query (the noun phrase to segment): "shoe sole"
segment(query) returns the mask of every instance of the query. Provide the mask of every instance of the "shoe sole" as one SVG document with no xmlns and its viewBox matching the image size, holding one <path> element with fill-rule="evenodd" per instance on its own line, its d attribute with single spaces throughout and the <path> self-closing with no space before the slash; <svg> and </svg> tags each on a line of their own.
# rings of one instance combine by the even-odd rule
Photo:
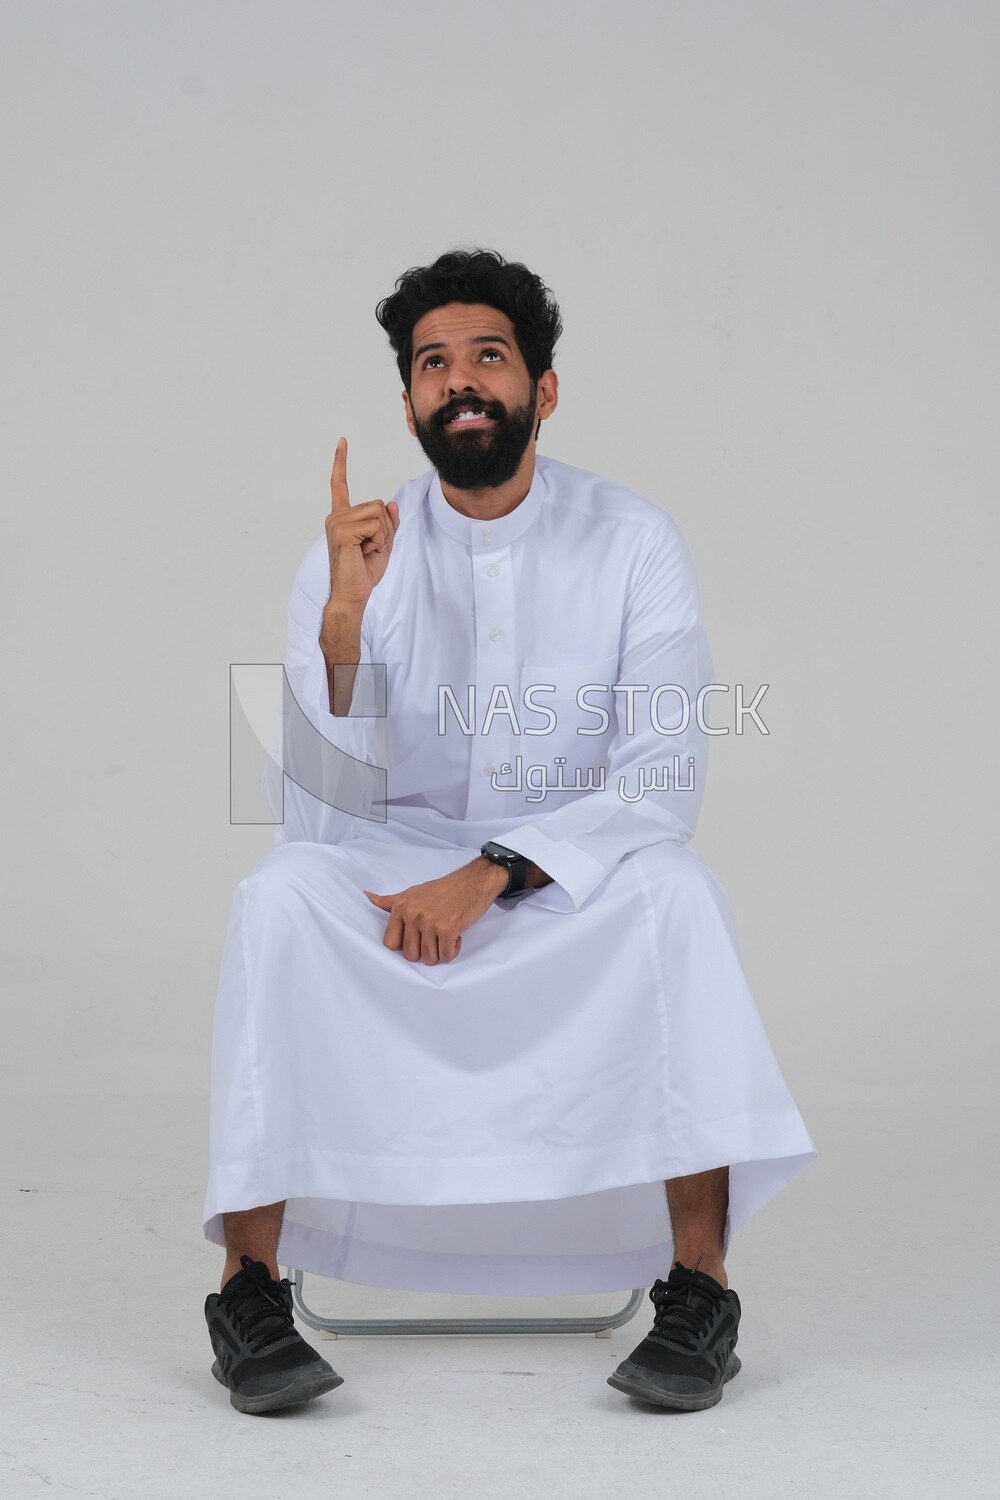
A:
<svg viewBox="0 0 1000 1500">
<path fill-rule="evenodd" d="M 342 1384 L 345 1378 L 334 1372 L 305 1375 L 281 1390 L 252 1397 L 241 1396 L 229 1386 L 216 1359 L 212 1366 L 212 1375 L 229 1390 L 231 1405 L 241 1413 L 256 1414 L 285 1408 L 304 1403 Z"/>
<path fill-rule="evenodd" d="M 721 1400 L 724 1385 L 741 1370 L 740 1358 L 733 1352 L 730 1357 L 719 1389 L 704 1395 L 673 1393 L 661 1389 L 638 1373 L 621 1376 L 616 1372 L 607 1377 L 609 1385 L 642 1401 L 662 1407 L 681 1410 L 700 1410 L 712 1407 Z"/>
</svg>

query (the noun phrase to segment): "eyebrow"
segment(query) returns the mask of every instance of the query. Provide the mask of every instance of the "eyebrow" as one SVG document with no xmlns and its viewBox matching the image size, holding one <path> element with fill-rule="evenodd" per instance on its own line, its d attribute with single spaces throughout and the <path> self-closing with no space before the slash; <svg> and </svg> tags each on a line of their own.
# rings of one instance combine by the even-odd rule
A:
<svg viewBox="0 0 1000 1500">
<path fill-rule="evenodd" d="M 512 353 L 510 344 L 502 335 L 486 335 L 476 336 L 469 341 L 475 344 L 500 343 Z M 415 351 L 412 357 L 414 362 L 422 355 L 430 351 L 448 347 L 446 343 L 438 341 L 424 344 Z"/>
</svg>

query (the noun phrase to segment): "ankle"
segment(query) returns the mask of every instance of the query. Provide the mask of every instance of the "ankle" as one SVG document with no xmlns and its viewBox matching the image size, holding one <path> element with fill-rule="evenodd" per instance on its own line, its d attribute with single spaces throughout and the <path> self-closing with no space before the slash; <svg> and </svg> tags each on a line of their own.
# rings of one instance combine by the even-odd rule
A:
<svg viewBox="0 0 1000 1500">
<path fill-rule="evenodd" d="M 224 1244 L 226 1255 L 223 1283 L 241 1270 L 241 1256 L 245 1254 L 255 1261 L 261 1261 L 267 1266 L 272 1279 L 280 1280 L 276 1259 L 285 1206 L 283 1201 L 246 1210 L 227 1211 L 223 1214 Z"/>
<path fill-rule="evenodd" d="M 694 1268 L 697 1261 L 697 1270 L 711 1277 L 719 1283 L 724 1289 L 728 1289 L 729 1285 L 724 1263 L 721 1258 L 708 1258 L 702 1252 L 700 1259 L 698 1253 L 689 1258 L 675 1249 L 674 1259 L 689 1269 Z"/>
<path fill-rule="evenodd" d="M 220 1284 L 220 1291 L 224 1288 L 227 1282 L 236 1274 L 243 1269 L 239 1256 L 233 1257 L 227 1256 Z M 262 1259 L 267 1266 L 270 1275 L 273 1280 L 280 1280 L 280 1272 L 275 1260 L 265 1256 L 253 1256 L 252 1259 Z"/>
</svg>

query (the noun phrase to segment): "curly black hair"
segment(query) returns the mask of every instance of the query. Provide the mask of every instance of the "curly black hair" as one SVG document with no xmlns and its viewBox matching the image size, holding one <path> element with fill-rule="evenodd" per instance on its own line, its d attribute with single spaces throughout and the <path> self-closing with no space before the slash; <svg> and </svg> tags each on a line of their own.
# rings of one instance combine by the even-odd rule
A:
<svg viewBox="0 0 1000 1500">
<path fill-rule="evenodd" d="M 475 248 L 467 250 L 457 249 L 442 254 L 431 266 L 410 268 L 397 279 L 395 291 L 376 305 L 376 319 L 387 333 L 406 392 L 411 387 L 412 331 L 418 320 L 428 312 L 451 302 L 481 303 L 502 311 L 513 324 L 516 341 L 533 382 L 553 365 L 554 346 L 563 330 L 558 304 L 544 282 L 521 263 L 505 261 L 497 251 Z"/>
</svg>

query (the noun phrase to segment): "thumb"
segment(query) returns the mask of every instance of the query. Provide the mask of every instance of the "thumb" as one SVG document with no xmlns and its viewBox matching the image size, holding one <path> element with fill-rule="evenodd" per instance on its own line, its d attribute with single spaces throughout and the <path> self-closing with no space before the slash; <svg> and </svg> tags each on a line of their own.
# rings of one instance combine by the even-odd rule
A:
<svg viewBox="0 0 1000 1500">
<path fill-rule="evenodd" d="M 381 895 L 373 893 L 367 890 L 362 891 L 369 899 L 374 904 L 384 910 L 390 910 L 393 897 L 389 895 Z"/>
<path fill-rule="evenodd" d="M 390 501 L 386 506 L 393 524 L 394 532 L 398 528 L 399 522 L 399 507 L 398 503 L 394 501 Z"/>
</svg>

